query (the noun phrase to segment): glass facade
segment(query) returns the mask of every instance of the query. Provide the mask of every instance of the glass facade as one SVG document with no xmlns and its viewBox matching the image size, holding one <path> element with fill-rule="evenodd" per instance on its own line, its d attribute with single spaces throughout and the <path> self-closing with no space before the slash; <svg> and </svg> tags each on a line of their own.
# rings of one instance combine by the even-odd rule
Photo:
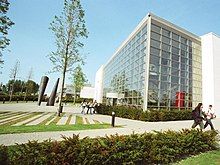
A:
<svg viewBox="0 0 220 165">
<path fill-rule="evenodd" d="M 115 54 L 107 64 L 104 69 L 104 77 L 103 102 L 109 103 L 112 100 L 107 97 L 108 93 L 113 93 L 117 94 L 117 104 L 135 105 L 144 108 L 144 104 L 147 105 L 147 108 L 151 107 L 158 108 L 182 108 L 186 109 L 190 108 L 199 102 L 201 102 L 202 96 L 201 53 L 201 43 L 197 36 L 191 35 L 187 32 L 181 29 L 178 29 L 175 25 L 155 19 L 151 18 L 151 21 L 146 21 L 128 40 Z"/>
<path fill-rule="evenodd" d="M 150 53 L 149 72 L 148 95 L 148 107 L 155 107 L 178 108 L 183 108 L 187 109 L 192 107 L 192 103 L 197 104 L 195 103 L 201 102 L 201 90 L 202 86 L 201 79 L 202 81 L 201 72 L 201 43 L 198 41 L 196 41 L 191 37 L 172 28 L 155 21 L 152 21 L 151 28 Z"/>
<path fill-rule="evenodd" d="M 104 99 L 103 101 L 107 103 L 112 100 L 106 98 L 107 93 L 117 93 L 118 97 L 117 104 L 126 104 L 140 106 L 143 104 L 144 92 L 144 80 L 145 66 L 146 50 L 147 28 L 146 24 L 140 28 L 136 33 L 115 55 L 104 68 Z"/>
</svg>

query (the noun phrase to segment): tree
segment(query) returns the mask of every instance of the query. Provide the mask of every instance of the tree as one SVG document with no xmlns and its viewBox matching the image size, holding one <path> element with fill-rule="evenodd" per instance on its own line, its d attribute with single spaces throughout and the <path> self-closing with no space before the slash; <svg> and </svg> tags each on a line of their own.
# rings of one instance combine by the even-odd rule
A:
<svg viewBox="0 0 220 165">
<path fill-rule="evenodd" d="M 32 90 L 31 88 L 35 86 L 33 84 L 32 86 L 29 82 L 28 84 L 29 80 L 31 80 L 33 77 L 33 68 L 31 68 L 28 74 L 27 81 L 25 85 L 26 87 L 24 98 L 24 102 L 26 99 L 27 94 L 29 91 L 27 90 L 31 89 Z M 35 82 L 35 84 L 36 84 L 36 83 Z"/>
<path fill-rule="evenodd" d="M 11 81 L 10 79 L 6 85 L 7 90 L 10 94 L 11 93 L 12 85 L 13 87 L 13 93 L 21 93 L 23 89 L 23 85 L 25 82 L 21 80 L 17 80 L 11 79 Z"/>
<path fill-rule="evenodd" d="M 0 3 L 0 14 L 1 12 L 0 21 L 0 64 L 4 63 L 3 62 L 2 58 L 1 60 L 2 55 L 2 51 L 10 44 L 10 40 L 7 37 L 9 28 L 13 25 L 15 24 L 9 19 L 10 18 L 6 16 L 7 11 L 8 13 L 10 2 L 9 4 L 8 0 L 1 0 Z"/>
<path fill-rule="evenodd" d="M 85 74 L 84 74 L 80 65 L 79 65 L 74 69 L 73 74 L 73 78 L 74 94 L 74 105 L 75 103 L 76 94 L 78 91 L 79 93 L 81 89 L 87 81 Z"/>
<path fill-rule="evenodd" d="M 75 64 L 79 62 L 83 63 L 83 58 L 79 51 L 79 49 L 83 47 L 82 38 L 88 37 L 87 36 L 87 31 L 85 26 L 84 15 L 84 10 L 83 10 L 79 0 L 64 0 L 64 6 L 63 11 L 61 16 L 55 16 L 54 21 L 50 24 L 50 28 L 54 34 L 56 39 L 55 43 L 57 48 L 57 50 L 49 55 L 49 58 L 54 66 L 52 71 L 57 71 L 62 73 L 61 85 L 61 89 L 59 103 L 59 108 L 58 115 L 59 117 L 60 113 L 62 106 L 62 99 L 65 80 L 66 72 L 73 71 Z"/>
<path fill-rule="evenodd" d="M 9 101 L 11 101 L 14 89 L 14 84 L 19 70 L 20 64 L 21 63 L 17 60 L 14 66 L 15 67 L 11 69 L 10 78 L 12 78 L 13 82 L 9 88 L 10 93 L 9 91 L 10 98 Z"/>
<path fill-rule="evenodd" d="M 37 83 L 32 80 L 28 80 L 26 83 L 26 94 L 24 95 L 31 94 L 36 94 L 38 92 L 39 86 Z"/>
</svg>

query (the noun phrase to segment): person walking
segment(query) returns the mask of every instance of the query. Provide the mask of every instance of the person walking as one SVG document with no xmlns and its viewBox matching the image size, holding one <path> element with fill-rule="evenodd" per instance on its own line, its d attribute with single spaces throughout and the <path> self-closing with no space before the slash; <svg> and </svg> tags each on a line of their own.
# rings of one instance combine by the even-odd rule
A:
<svg viewBox="0 0 220 165">
<path fill-rule="evenodd" d="M 214 127 L 211 120 L 212 119 L 216 118 L 216 116 L 214 110 L 212 109 L 212 105 L 209 105 L 209 107 L 207 111 L 205 111 L 206 117 L 206 122 L 204 126 L 204 130 L 209 124 L 211 128 L 211 130 L 214 130 Z"/>
<path fill-rule="evenodd" d="M 87 115 L 90 110 L 90 114 L 92 114 L 92 111 L 93 105 L 92 101 L 90 101 L 87 106 Z"/>
<path fill-rule="evenodd" d="M 203 120 L 204 119 L 203 114 L 202 107 L 203 109 L 203 104 L 201 103 L 200 102 L 192 112 L 192 116 L 194 120 L 194 122 L 192 126 L 192 128 L 195 128 L 198 124 L 200 127 L 200 129 L 204 129 L 204 125 Z"/>
</svg>

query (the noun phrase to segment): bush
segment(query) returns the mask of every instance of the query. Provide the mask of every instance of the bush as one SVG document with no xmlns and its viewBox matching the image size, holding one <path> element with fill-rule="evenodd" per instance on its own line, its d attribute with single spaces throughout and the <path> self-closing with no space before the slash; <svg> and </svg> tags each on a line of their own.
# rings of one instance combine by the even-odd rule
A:
<svg viewBox="0 0 220 165">
<path fill-rule="evenodd" d="M 109 115 L 114 111 L 117 117 L 127 118 L 132 119 L 146 121 L 167 121 L 186 120 L 191 120 L 192 118 L 191 114 L 191 110 L 183 110 L 175 109 L 169 110 L 163 109 L 159 110 L 151 109 L 153 110 L 144 111 L 141 109 L 133 107 L 117 106 L 109 106 L 101 105 L 97 108 L 97 112 L 100 114 Z"/>
<path fill-rule="evenodd" d="M 78 135 L 73 135 L 73 137 L 64 137 L 64 140 L 60 142 L 47 140 L 41 143 L 34 141 L 24 144 L 15 146 L 13 149 L 11 148 L 7 151 L 5 146 L 2 153 L 2 149 L 0 150 L 1 154 L 0 155 L 7 155 L 0 164 L 3 164 L 9 160 L 10 164 L 22 165 L 29 164 L 110 164 L 114 165 L 121 164 L 165 164 L 177 161 L 184 157 L 202 152 L 216 149 L 217 144 L 216 137 L 216 133 L 212 131 L 203 132 L 199 130 L 191 130 L 185 129 L 176 133 L 175 131 L 157 132 L 140 134 L 124 135 L 115 135 L 91 139 L 87 137 L 80 140 Z"/>
<path fill-rule="evenodd" d="M 12 97 L 12 101 L 24 101 L 24 96 L 22 95 L 13 95 Z M 30 96 L 26 96 L 26 101 L 37 101 L 38 97 L 38 95 L 33 95 L 35 96 L 30 95 L 32 96 L 28 95 Z M 5 98 L 5 101 L 9 101 L 10 97 L 9 95 L 0 95 L 0 101 L 3 101 Z"/>
</svg>

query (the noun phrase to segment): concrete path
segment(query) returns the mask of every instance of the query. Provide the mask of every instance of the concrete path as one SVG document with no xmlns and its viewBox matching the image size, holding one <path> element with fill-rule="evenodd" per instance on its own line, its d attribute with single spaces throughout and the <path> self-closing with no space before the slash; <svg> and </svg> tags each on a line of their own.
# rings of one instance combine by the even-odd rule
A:
<svg viewBox="0 0 220 165">
<path fill-rule="evenodd" d="M 186 128 L 190 128 L 193 122 L 192 120 L 182 121 L 157 122 L 146 122 L 127 119 L 120 118 L 116 117 L 115 122 L 115 126 L 119 125 L 123 127 L 117 127 L 106 129 L 85 130 L 77 131 L 68 131 L 46 132 L 25 133 L 15 134 L 6 134 L 0 135 L 0 144 L 7 145 L 13 145 L 16 143 L 20 144 L 22 143 L 26 143 L 30 140 L 37 140 L 40 142 L 46 140 L 50 138 L 54 140 L 62 140 L 62 136 L 71 136 L 74 134 L 79 134 L 80 138 L 88 136 L 92 138 L 94 137 L 110 135 L 114 134 L 125 135 L 136 133 L 141 133 L 153 131 L 177 130 L 176 131 Z M 81 116 L 92 120 L 96 120 L 105 123 L 111 123 L 111 116 L 93 114 L 93 115 L 87 114 L 89 115 L 83 115 L 79 112 L 81 111 L 80 107 L 65 106 L 63 111 L 71 114 Z M 43 106 L 39 107 L 35 107 L 37 105 L 28 105 L 23 107 L 23 109 L 20 108 L 19 111 L 29 111 L 26 109 L 32 107 L 32 111 L 34 107 L 35 111 L 50 112 L 56 112 L 56 107 L 50 108 Z M 220 119 L 218 118 L 213 120 L 213 122 L 215 129 L 220 130 Z M 0 104 L 0 112 L 2 108 Z M 207 131 L 211 128 L 206 128 Z M 13 106 L 10 105 L 12 110 Z M 10 110 L 10 108 L 7 109 Z"/>
</svg>

